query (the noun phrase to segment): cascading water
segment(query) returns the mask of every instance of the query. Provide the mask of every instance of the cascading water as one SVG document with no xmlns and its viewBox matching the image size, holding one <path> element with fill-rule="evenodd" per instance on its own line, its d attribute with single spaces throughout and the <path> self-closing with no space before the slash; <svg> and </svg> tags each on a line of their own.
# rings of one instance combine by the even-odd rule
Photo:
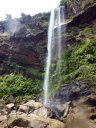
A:
<svg viewBox="0 0 96 128">
<path fill-rule="evenodd" d="M 57 22 L 58 20 L 57 29 L 57 36 L 58 38 L 57 43 L 58 55 L 58 59 L 59 65 L 57 66 L 58 78 L 57 78 L 59 82 L 61 69 L 60 63 L 61 57 L 61 17 L 60 13 L 61 15 L 60 8 L 59 6 L 57 9 Z"/>
<path fill-rule="evenodd" d="M 49 79 L 50 71 L 51 57 L 52 49 L 51 51 L 52 41 L 54 37 L 54 33 L 53 35 L 54 31 L 54 10 L 52 10 L 51 14 L 49 27 L 48 34 L 48 43 L 47 47 L 48 49 L 48 53 L 46 63 L 46 70 L 44 82 L 44 104 L 47 105 L 48 95 L 48 89 Z"/>
<path fill-rule="evenodd" d="M 50 67 L 53 60 L 57 55 L 56 63 L 60 62 L 61 58 L 61 26 L 64 20 L 64 16 L 63 7 L 58 7 L 58 8 L 51 11 L 50 21 L 49 25 L 48 36 L 48 46 L 47 44 L 48 53 L 46 61 L 46 69 L 44 81 L 44 102 L 43 100 L 44 105 L 49 106 L 48 103 L 48 98 L 49 88 L 49 84 L 53 83 L 52 82 L 52 79 L 50 77 L 51 73 L 50 72 Z M 58 79 L 57 77 L 58 81 L 60 78 L 60 63 L 57 67 L 58 77 L 57 75 Z"/>
</svg>

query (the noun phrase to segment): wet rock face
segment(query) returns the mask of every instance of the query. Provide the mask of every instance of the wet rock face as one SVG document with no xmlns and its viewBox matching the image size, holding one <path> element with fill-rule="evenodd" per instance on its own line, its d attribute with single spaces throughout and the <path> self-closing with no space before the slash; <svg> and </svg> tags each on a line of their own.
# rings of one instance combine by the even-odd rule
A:
<svg viewBox="0 0 96 128">
<path fill-rule="evenodd" d="M 47 33 L 49 18 L 50 14 L 48 13 L 46 14 L 39 14 L 35 16 L 31 17 L 26 15 L 24 15 L 19 19 L 16 20 L 17 28 L 17 30 L 12 33 L 13 32 L 9 29 L 6 29 L 6 25 L 4 25 L 8 23 L 2 22 L 0 24 L 0 63 L 1 61 L 0 65 L 2 68 L 2 64 L 5 59 L 8 60 L 10 56 L 12 57 L 12 61 L 19 65 L 24 66 L 29 66 L 34 67 L 40 70 L 43 70 L 44 68 L 45 61 L 47 50 Z M 82 30 L 84 26 L 89 26 L 90 22 L 96 18 L 96 5 L 94 4 L 95 5 L 91 4 L 93 5 L 87 7 L 85 12 L 81 13 L 83 14 L 76 15 L 76 17 L 70 22 L 66 25 L 66 29 L 65 31 L 65 26 L 62 25 L 62 50 L 67 49 L 72 50 L 72 47 L 74 43 L 74 42 L 78 41 L 76 39 L 76 35 L 78 35 L 79 32 L 82 27 Z M 64 33 L 68 31 L 67 30 L 73 31 L 75 34 L 70 36 L 70 35 L 63 36 Z M 1 74 L 5 72 L 2 69 L 0 70 Z M 8 68 L 11 70 L 13 69 Z M 92 15 L 91 13 L 92 11 Z M 66 11 L 66 8 L 65 9 Z"/>
<path fill-rule="evenodd" d="M 10 50 L 10 46 L 6 44 L 2 44 L 1 46 L 0 44 L 0 57 L 5 58 L 8 56 L 8 51 Z"/>
<path fill-rule="evenodd" d="M 28 66 L 29 65 L 33 67 L 35 67 L 39 69 L 43 69 L 44 61 L 45 56 L 46 56 L 45 52 L 48 50 L 46 50 L 47 42 L 47 31 L 50 14 L 51 13 L 48 13 L 44 14 L 39 14 L 32 17 L 24 14 L 22 16 L 20 19 L 12 19 L 2 22 L 0 22 L 0 58 L 6 59 L 6 60 L 10 58 L 10 55 L 14 62 L 15 62 L 20 65 L 24 66 Z M 15 23 L 15 27 L 16 27 L 14 31 L 12 31 L 12 26 L 13 21 Z M 9 23 L 10 21 L 10 25 Z M 10 27 L 11 25 L 11 29 Z"/>
<path fill-rule="evenodd" d="M 80 82 L 76 82 L 71 84 L 66 84 L 62 85 L 57 94 L 56 93 L 56 98 L 57 100 L 60 96 L 61 101 L 61 103 L 63 98 L 63 103 L 66 102 L 70 101 L 71 100 L 75 100 L 83 96 L 83 95 L 87 95 L 90 94 L 90 89 L 88 92 L 87 90 L 86 92 L 86 87 L 87 89 L 88 91 L 88 86 L 87 84 L 81 81 L 78 81 Z"/>
<path fill-rule="evenodd" d="M 55 103 L 54 104 L 50 103 L 52 108 L 53 108 L 57 115 L 58 116 L 62 116 L 64 112 L 65 108 L 66 104 L 65 106 L 66 102 L 73 101 L 75 101 L 83 97 L 83 96 L 87 96 L 91 94 L 92 92 L 86 83 L 82 81 L 80 81 L 70 84 L 66 84 L 62 85 L 56 94 L 53 94 L 53 95 L 50 101 L 51 103 L 51 101 Z"/>
<path fill-rule="evenodd" d="M 91 22 L 92 22 L 92 20 L 96 19 L 96 2 L 95 4 L 86 9 L 86 11 L 85 11 L 73 18 L 73 22 L 72 20 L 71 24 L 68 25 L 71 25 L 71 27 L 73 26 L 77 26 L 87 24 Z"/>
<path fill-rule="evenodd" d="M 75 42 L 79 43 L 80 41 L 83 42 L 81 41 L 87 42 L 86 38 L 87 39 L 89 38 L 90 40 L 90 36 L 92 38 L 93 35 L 93 38 L 96 38 L 95 34 L 96 36 L 95 30 L 96 32 L 96 23 L 95 25 L 96 21 L 96 3 L 95 3 L 91 5 L 86 8 L 87 9 L 82 12 L 83 13 L 78 13 L 78 15 L 76 15 L 73 19 L 66 21 L 68 20 L 65 20 L 67 24 L 64 25 L 63 24 L 61 28 L 62 32 L 62 52 L 65 49 L 70 49 L 68 50 L 72 51 L 74 43 L 77 43 Z M 93 31 L 92 36 L 89 35 L 91 34 L 87 34 L 85 37 L 83 36 L 80 37 L 80 32 L 87 28 L 87 27 L 92 28 L 94 29 L 94 33 Z M 82 39 L 85 38 L 85 40 Z M 79 37 L 81 38 L 78 38 Z"/>
</svg>

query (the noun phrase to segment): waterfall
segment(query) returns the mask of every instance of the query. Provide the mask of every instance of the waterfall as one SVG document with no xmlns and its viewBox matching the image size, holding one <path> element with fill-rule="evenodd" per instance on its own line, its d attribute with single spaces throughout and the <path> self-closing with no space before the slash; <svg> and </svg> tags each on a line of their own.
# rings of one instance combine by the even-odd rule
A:
<svg viewBox="0 0 96 128">
<path fill-rule="evenodd" d="M 51 57 L 52 49 L 51 51 L 52 41 L 54 37 L 53 35 L 54 31 L 54 13 L 55 15 L 54 10 L 52 10 L 50 18 L 49 28 L 48 33 L 48 43 L 47 47 L 48 49 L 48 53 L 46 63 L 46 69 L 44 83 L 44 104 L 47 105 L 48 95 L 48 89 L 49 79 L 50 71 Z"/>
<path fill-rule="evenodd" d="M 64 11 L 63 7 L 59 7 L 51 11 L 50 22 L 49 21 L 48 37 L 48 44 L 47 46 L 48 52 L 46 60 L 46 70 L 44 80 L 44 102 L 43 100 L 44 105 L 48 106 L 48 101 L 49 87 L 49 83 L 50 85 L 52 81 L 50 77 L 51 76 L 50 71 L 50 67 L 53 59 L 57 57 L 56 61 L 57 63 L 60 62 L 61 58 L 61 26 L 64 21 L 64 14 L 63 10 Z M 58 74 L 57 78 L 59 82 L 61 69 L 60 67 L 60 63 L 57 67 Z M 50 86 L 52 86 L 51 84 Z"/>
</svg>

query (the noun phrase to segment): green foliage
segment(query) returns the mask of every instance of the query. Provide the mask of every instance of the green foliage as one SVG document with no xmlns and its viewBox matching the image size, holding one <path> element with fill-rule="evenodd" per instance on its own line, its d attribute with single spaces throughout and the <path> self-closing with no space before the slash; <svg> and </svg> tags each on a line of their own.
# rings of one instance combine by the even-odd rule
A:
<svg viewBox="0 0 96 128">
<path fill-rule="evenodd" d="M 67 0 L 61 0 L 60 5 L 63 6 L 67 3 Z"/>
<path fill-rule="evenodd" d="M 22 72 L 22 74 L 26 75 L 26 77 L 40 78 L 41 79 L 42 78 L 42 74 L 38 69 L 34 68 L 31 66 L 24 66 L 26 67 L 18 65 L 17 63 L 12 60 L 12 56 L 11 53 L 8 59 L 7 57 L 7 59 L 3 61 L 3 67 L 6 72 L 9 72 L 9 69 L 11 69 L 10 72 L 18 72 L 16 73 L 21 72 Z"/>
<path fill-rule="evenodd" d="M 77 10 L 75 7 L 77 6 L 79 11 L 79 13 L 83 13 L 87 7 L 95 3 L 95 0 L 61 0 L 60 5 L 61 6 L 67 5 L 68 9 L 67 8 L 68 13 L 68 17 L 69 19 L 73 19 L 74 15 L 75 15 L 74 12 L 73 10 L 72 12 L 73 8 Z M 78 13 L 78 11 L 75 12 Z"/>
<path fill-rule="evenodd" d="M 69 64 L 71 52 L 69 50 L 65 50 L 62 55 L 61 61 L 62 65 L 61 63 L 62 68 L 61 66 L 62 72 L 62 74 L 68 74 L 69 72 L 68 68 L 69 70 Z"/>
<path fill-rule="evenodd" d="M 39 81 L 34 80 L 36 81 L 33 81 L 29 78 L 27 78 L 20 74 L 9 74 L 7 75 L 8 74 L 1 76 L 0 79 L 0 100 L 2 97 L 5 101 L 9 95 L 13 95 L 15 97 L 21 96 L 19 97 L 29 96 L 29 95 L 33 96 L 33 97 L 38 95 L 42 90 L 41 85 L 41 81 L 37 80 Z"/>
<path fill-rule="evenodd" d="M 84 27 L 86 28 L 82 31 L 80 31 L 78 37 L 86 37 L 92 39 L 94 31 L 94 28 L 90 27 Z"/>
<path fill-rule="evenodd" d="M 83 10 L 87 4 L 93 4 L 94 2 L 94 0 L 84 0 L 83 2 L 82 0 L 81 7 Z"/>
<path fill-rule="evenodd" d="M 34 68 L 34 69 L 31 67 L 21 67 L 22 70 L 24 74 L 33 76 L 34 77 L 38 78 L 42 77 L 42 76 L 41 72 L 37 69 Z"/>
<path fill-rule="evenodd" d="M 87 43 L 81 42 L 82 43 L 77 43 L 75 44 L 72 52 L 68 58 L 67 59 L 67 55 L 65 54 L 66 57 L 62 57 L 62 60 L 64 60 L 64 62 L 62 61 L 63 62 L 62 65 L 66 64 L 67 62 L 67 68 L 63 67 L 65 68 L 62 68 L 62 82 L 68 82 L 66 83 L 82 79 L 83 80 L 89 81 L 89 79 L 91 83 L 94 80 L 92 79 L 96 80 L 95 77 L 96 79 L 95 72 L 96 74 L 95 68 L 96 70 L 96 40 L 94 39 L 93 39 L 91 40 Z"/>
<path fill-rule="evenodd" d="M 47 28 L 49 24 L 47 23 L 49 22 L 44 22 L 43 27 L 46 27 Z"/>
<path fill-rule="evenodd" d="M 7 44 L 7 42 L 3 41 L 2 44 Z"/>
<path fill-rule="evenodd" d="M 50 73 L 52 73 L 52 78 L 54 82 L 53 81 L 52 86 L 50 90 L 50 95 L 54 92 L 56 92 L 60 86 L 62 84 L 67 83 L 73 83 L 71 82 L 82 80 L 87 82 L 90 86 L 91 87 L 95 87 L 96 85 L 96 39 L 91 39 L 89 42 L 85 43 L 86 42 L 75 43 L 73 47 L 72 51 L 68 50 L 64 50 L 64 52 L 62 54 L 61 62 L 60 62 L 61 67 L 61 71 L 60 75 L 61 79 L 60 78 L 58 82 L 58 79 L 56 79 L 56 75 L 58 75 L 58 71 L 56 69 L 57 65 L 53 65 L 52 69 L 50 70 L 55 69 L 55 71 Z M 59 84 L 57 83 L 61 83 Z"/>
</svg>

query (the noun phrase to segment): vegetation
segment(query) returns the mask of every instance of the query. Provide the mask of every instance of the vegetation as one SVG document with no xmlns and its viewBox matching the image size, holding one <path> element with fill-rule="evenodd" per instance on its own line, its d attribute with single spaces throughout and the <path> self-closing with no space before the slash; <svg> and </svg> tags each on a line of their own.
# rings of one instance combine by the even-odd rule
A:
<svg viewBox="0 0 96 128">
<path fill-rule="evenodd" d="M 21 99 L 24 97 L 28 98 L 29 97 L 33 98 L 33 99 L 39 95 L 42 90 L 42 86 L 40 85 L 42 85 L 41 81 L 42 77 L 42 73 L 37 69 L 34 68 L 34 69 L 30 66 L 24 66 L 26 67 L 18 65 L 17 63 L 12 60 L 12 56 L 10 55 L 8 59 L 4 60 L 2 65 L 3 65 L 2 67 L 3 75 L 0 76 L 0 99 L 1 99 L 0 101 L 7 101 L 8 96 L 10 95 L 14 96 L 18 101 L 18 98 Z"/>
<path fill-rule="evenodd" d="M 16 98 L 20 97 L 24 97 L 31 96 L 33 98 L 39 95 L 39 94 L 42 90 L 41 83 L 41 81 L 37 80 L 33 81 L 31 78 L 27 78 L 20 74 L 16 74 L 10 73 L 12 74 L 7 74 L 0 76 L 0 99 L 7 100 L 8 96 L 11 95 L 12 95 Z"/>
<path fill-rule="evenodd" d="M 61 1 L 60 5 L 63 6 L 67 3 L 67 0 L 61 0 Z"/>
<path fill-rule="evenodd" d="M 30 15 L 27 15 L 23 13 L 21 14 L 21 18 L 17 19 L 13 19 L 12 18 L 10 15 L 6 15 L 7 17 L 5 21 L 0 22 L 1 26 L 1 30 L 6 33 L 6 31 L 5 26 L 6 28 L 6 23 L 10 21 L 8 20 L 12 20 L 12 24 L 15 20 L 17 21 L 16 29 L 17 28 L 19 33 L 12 34 L 11 38 L 12 40 L 9 39 L 9 36 L 1 36 L 1 46 L 5 49 L 1 48 L 0 65 L 0 100 L 2 100 L 6 101 L 10 95 L 14 96 L 17 100 L 20 98 L 27 97 L 25 98 L 31 97 L 31 99 L 37 97 L 41 93 L 42 89 L 42 82 L 41 84 L 42 76 L 41 62 L 37 67 L 35 64 L 31 65 L 31 64 L 26 62 L 26 60 L 23 56 L 23 52 L 21 56 L 18 56 L 18 59 L 13 59 L 15 58 L 14 55 L 15 48 L 19 47 L 17 48 L 21 50 L 22 50 L 23 41 L 25 38 L 24 44 L 24 48 L 26 47 L 27 51 L 29 49 L 30 51 L 35 49 L 34 43 L 35 39 L 34 38 L 33 42 L 30 39 L 30 37 L 35 37 L 36 33 L 37 33 L 48 27 L 48 24 L 50 13 L 37 14 L 37 15 L 31 17 Z M 42 55 L 40 55 L 38 59 L 38 63 L 39 63 L 39 59 L 42 59 Z M 24 38 L 22 41 L 22 45 L 20 45 L 21 43 L 20 39 L 23 38 L 24 36 Z M 43 49 L 43 46 L 40 46 L 41 49 Z M 21 54 L 19 52 L 15 54 Z M 8 46 L 9 49 L 5 48 Z M 36 56 L 37 58 L 37 54 L 36 52 Z M 10 32 L 9 29 L 8 32 Z M 29 43 L 28 40 L 29 40 L 30 40 Z M 34 58 L 33 61 L 35 61 Z M 24 53 L 25 55 L 25 50 Z M 26 40 L 26 44 L 25 42 Z M 25 56 L 27 56 L 26 54 Z M 17 26 L 18 25 L 20 26 Z M 39 45 L 38 46 L 39 48 Z M 31 43 L 30 42 L 31 41 Z"/>
<path fill-rule="evenodd" d="M 60 5 L 63 6 L 67 5 L 68 6 L 68 10 L 66 11 L 68 11 L 68 15 L 69 19 L 73 19 L 73 18 L 75 14 L 73 9 L 75 9 L 76 13 L 83 13 L 88 6 L 94 4 L 95 0 L 61 0 Z M 78 9 L 77 10 L 77 8 L 78 8 Z M 71 11 L 70 12 L 70 10 L 71 10 Z M 73 11 L 72 12 L 72 10 L 73 10 Z M 78 10 L 80 11 L 77 11 Z"/>
<path fill-rule="evenodd" d="M 96 39 L 90 39 L 90 41 L 86 43 L 84 42 L 79 42 L 81 43 L 76 42 L 73 47 L 73 50 L 72 51 L 68 50 L 64 50 L 64 52 L 62 54 L 61 63 L 60 61 L 61 69 L 61 78 L 58 83 L 58 79 L 56 79 L 56 77 L 58 74 L 59 73 L 55 70 L 52 75 L 51 78 L 52 76 L 53 81 L 50 93 L 50 95 L 60 87 L 60 85 L 65 83 L 65 84 L 74 82 L 75 81 L 80 81 L 78 80 L 86 81 L 90 86 L 91 87 L 95 87 L 96 85 Z M 52 66 L 54 67 L 50 67 L 53 68 L 58 66 L 56 65 Z"/>
<path fill-rule="evenodd" d="M 26 76 L 30 76 L 34 78 L 42 78 L 42 73 L 37 69 L 33 68 L 29 66 L 28 68 L 28 66 L 24 67 L 22 65 L 21 69 L 24 75 L 25 73 Z"/>
<path fill-rule="evenodd" d="M 94 0 L 86 0 L 84 1 L 80 0 L 82 1 L 78 0 L 79 1 L 75 0 L 71 1 L 72 0 L 61 0 L 61 1 L 60 5 L 63 6 L 68 3 L 71 7 L 72 2 L 74 2 L 79 5 L 81 5 L 81 9 L 82 7 L 83 9 L 86 4 L 90 4 L 94 3 Z"/>
<path fill-rule="evenodd" d="M 90 85 L 94 84 L 92 85 L 96 84 L 96 70 L 95 72 L 96 66 L 96 41 L 95 39 L 91 39 L 88 43 L 81 42 L 79 43 L 75 43 L 74 46 L 72 53 L 69 51 L 64 51 L 63 56 L 62 55 L 64 61 L 62 61 L 62 65 L 66 65 L 64 66 L 66 67 L 62 68 L 62 80 L 60 81 L 64 82 L 69 83 L 67 82 L 72 82 L 78 80 L 84 80 L 89 81 L 89 79 L 92 84 L 90 84 Z M 94 82 L 93 80 L 94 78 Z"/>
</svg>

